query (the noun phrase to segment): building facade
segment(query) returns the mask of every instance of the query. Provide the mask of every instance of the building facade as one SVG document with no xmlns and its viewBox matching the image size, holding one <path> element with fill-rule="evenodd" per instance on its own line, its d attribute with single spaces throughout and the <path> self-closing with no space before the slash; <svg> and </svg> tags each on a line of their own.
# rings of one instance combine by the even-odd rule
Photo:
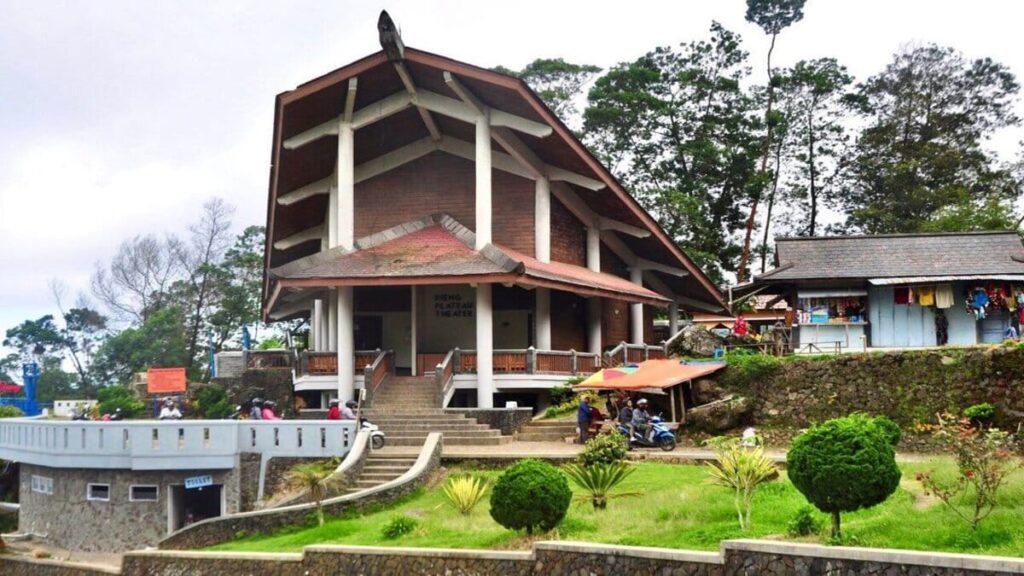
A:
<svg viewBox="0 0 1024 576">
<path fill-rule="evenodd" d="M 521 80 L 412 48 L 386 46 L 383 50 L 277 96 L 268 207 L 263 304 L 267 320 L 306 318 L 311 326 L 310 346 L 296 375 L 296 389 L 313 406 L 333 395 L 351 399 L 370 377 L 376 387 L 387 378 L 370 374 L 378 364 L 410 377 L 441 374 L 440 385 L 463 390 L 459 404 L 490 408 L 501 391 L 543 388 L 564 382 L 566 375 L 600 368 L 601 352 L 625 343 L 648 355 L 654 350 L 653 322 L 656 316 L 667 317 L 673 334 L 682 313 L 725 309 L 718 289 Z"/>
<path fill-rule="evenodd" d="M 774 294 L 784 299 L 792 311 L 794 347 L 830 351 L 836 348 L 857 349 L 868 347 L 922 347 L 944 345 L 967 345 L 1002 342 L 1011 327 L 1018 333 L 1024 313 L 1024 247 L 1017 232 L 975 232 L 959 233 L 852 236 L 776 239 L 776 267 L 733 291 L 738 294 Z"/>
</svg>

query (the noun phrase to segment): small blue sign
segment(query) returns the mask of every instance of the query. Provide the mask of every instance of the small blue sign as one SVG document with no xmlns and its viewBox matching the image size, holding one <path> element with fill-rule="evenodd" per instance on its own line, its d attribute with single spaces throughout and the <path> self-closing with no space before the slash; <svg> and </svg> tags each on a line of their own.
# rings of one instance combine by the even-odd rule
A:
<svg viewBox="0 0 1024 576">
<path fill-rule="evenodd" d="M 213 479 L 211 475 L 204 475 L 202 476 L 198 476 L 186 478 L 184 482 L 186 489 L 196 489 L 213 485 Z"/>
</svg>

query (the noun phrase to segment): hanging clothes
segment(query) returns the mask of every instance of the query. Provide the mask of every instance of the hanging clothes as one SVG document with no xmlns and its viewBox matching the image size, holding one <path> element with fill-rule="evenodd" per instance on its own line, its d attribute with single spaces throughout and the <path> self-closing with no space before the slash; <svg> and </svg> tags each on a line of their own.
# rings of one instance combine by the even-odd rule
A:
<svg viewBox="0 0 1024 576">
<path fill-rule="evenodd" d="M 935 287 L 931 286 L 921 287 L 917 288 L 918 302 L 921 306 L 935 306 Z"/>
<path fill-rule="evenodd" d="M 907 287 L 894 287 L 894 304 L 899 305 L 906 305 L 910 303 L 910 289 Z"/>
<path fill-rule="evenodd" d="M 935 304 L 937 308 L 942 309 L 952 308 L 955 302 L 954 298 L 953 287 L 949 284 L 944 284 L 942 285 L 938 285 L 935 289 Z"/>
</svg>

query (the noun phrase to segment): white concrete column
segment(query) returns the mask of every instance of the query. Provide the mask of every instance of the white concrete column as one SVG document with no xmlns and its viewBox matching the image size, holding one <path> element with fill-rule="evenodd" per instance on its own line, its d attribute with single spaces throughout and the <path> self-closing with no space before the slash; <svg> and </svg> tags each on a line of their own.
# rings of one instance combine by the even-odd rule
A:
<svg viewBox="0 0 1024 576">
<path fill-rule="evenodd" d="M 551 291 L 547 288 L 537 288 L 535 292 L 536 312 L 535 316 L 536 338 L 535 347 L 540 350 L 550 350 L 552 345 L 551 340 L 552 327 L 551 318 Z"/>
<path fill-rule="evenodd" d="M 330 341 L 331 337 L 330 335 L 328 318 L 329 306 L 329 301 L 321 300 L 320 330 L 319 351 L 330 351 Z M 328 296 L 330 296 L 330 292 L 328 290 Z"/>
<path fill-rule="evenodd" d="M 354 245 L 354 131 L 351 123 L 342 121 L 339 124 L 339 131 L 337 161 L 338 202 L 336 207 L 337 221 L 337 245 L 351 251 Z"/>
<path fill-rule="evenodd" d="M 493 378 L 493 321 L 492 298 L 492 285 L 482 283 L 477 285 L 476 292 L 476 308 L 475 312 L 476 322 L 477 383 L 477 408 L 493 408 L 494 385 Z"/>
<path fill-rule="evenodd" d="M 410 286 L 411 298 L 411 326 L 410 333 L 411 375 L 416 377 L 417 373 L 417 339 L 418 335 L 417 324 L 417 285 Z"/>
<path fill-rule="evenodd" d="M 338 372 L 337 376 L 338 392 L 338 397 L 342 402 L 355 398 L 354 385 L 354 312 L 353 289 L 350 285 L 337 288 L 336 308 L 338 312 L 337 341 L 337 362 Z"/>
<path fill-rule="evenodd" d="M 587 227 L 587 268 L 595 272 L 601 272 L 600 253 L 600 230 L 595 226 Z"/>
<path fill-rule="evenodd" d="M 332 186 L 329 191 L 328 206 L 326 221 L 327 219 L 327 234 L 326 249 L 332 248 L 338 245 L 338 228 L 339 196 L 337 186 Z"/>
<path fill-rule="evenodd" d="M 492 153 L 489 120 L 485 114 L 476 120 L 475 149 L 476 190 L 475 195 L 475 218 L 476 222 L 475 239 L 475 249 L 480 250 L 492 241 L 492 181 Z"/>
<path fill-rule="evenodd" d="M 313 351 L 320 351 L 322 348 L 323 333 L 322 332 L 322 299 L 314 299 L 310 323 L 310 331 L 311 335 L 310 348 Z"/>
<path fill-rule="evenodd" d="M 546 177 L 540 177 L 535 182 L 535 258 L 541 262 L 550 262 L 550 254 L 551 234 L 550 221 L 551 205 L 550 182 Z"/>
<path fill-rule="evenodd" d="M 588 352 L 599 354 L 602 352 L 602 332 L 601 328 L 602 312 L 602 300 L 597 297 L 592 297 L 587 299 L 586 303 L 587 321 L 587 332 Z"/>
<path fill-rule="evenodd" d="M 327 321 L 327 349 L 324 351 L 338 351 L 338 313 L 336 289 L 329 289 Z"/>
<path fill-rule="evenodd" d="M 669 337 L 674 336 L 679 330 L 679 308 L 678 303 L 673 301 L 669 307 Z"/>
<path fill-rule="evenodd" d="M 644 344 L 644 323 L 643 304 L 639 303 L 632 303 L 630 307 L 631 342 L 634 344 Z M 642 269 L 635 266 L 630 271 L 630 280 L 631 282 L 642 286 Z"/>
</svg>

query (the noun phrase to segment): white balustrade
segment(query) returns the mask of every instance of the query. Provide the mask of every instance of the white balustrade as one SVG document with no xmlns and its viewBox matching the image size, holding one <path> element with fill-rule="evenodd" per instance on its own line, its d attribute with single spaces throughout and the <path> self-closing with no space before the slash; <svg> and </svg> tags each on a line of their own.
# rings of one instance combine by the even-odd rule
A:
<svg viewBox="0 0 1024 576">
<path fill-rule="evenodd" d="M 226 469 L 234 467 L 240 453 L 255 453 L 270 457 L 276 456 L 323 457 L 342 456 L 348 452 L 356 432 L 355 421 L 320 421 L 306 420 L 250 421 L 206 420 L 91 422 L 13 418 L 0 420 L 0 459 L 59 468 L 95 468 L 149 470 L 180 469 Z"/>
</svg>

